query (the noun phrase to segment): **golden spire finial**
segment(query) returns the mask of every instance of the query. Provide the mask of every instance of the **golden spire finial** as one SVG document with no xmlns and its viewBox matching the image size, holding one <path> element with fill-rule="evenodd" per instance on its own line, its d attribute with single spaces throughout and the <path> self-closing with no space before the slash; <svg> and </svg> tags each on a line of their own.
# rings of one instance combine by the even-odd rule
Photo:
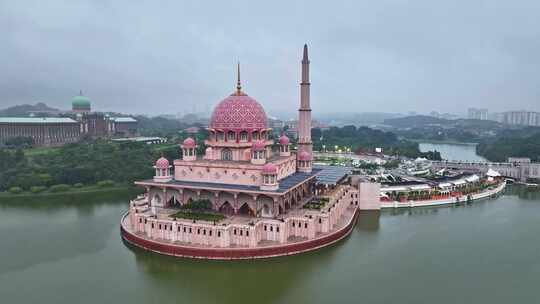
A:
<svg viewBox="0 0 540 304">
<path fill-rule="evenodd" d="M 240 64 L 238 61 L 237 66 L 237 85 L 236 90 L 237 88 L 237 93 L 240 94 L 241 92 L 241 87 L 240 70 Z"/>
</svg>

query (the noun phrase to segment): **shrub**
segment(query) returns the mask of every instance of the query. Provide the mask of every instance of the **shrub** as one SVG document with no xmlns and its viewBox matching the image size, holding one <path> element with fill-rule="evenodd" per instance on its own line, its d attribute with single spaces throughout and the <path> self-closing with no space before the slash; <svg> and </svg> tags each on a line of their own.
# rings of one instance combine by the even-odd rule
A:
<svg viewBox="0 0 540 304">
<path fill-rule="evenodd" d="M 50 191 L 53 192 L 64 192 L 69 190 L 70 188 L 70 186 L 66 184 L 58 184 L 50 187 Z"/>
<path fill-rule="evenodd" d="M 73 187 L 78 188 L 82 188 L 84 186 L 83 183 L 77 183 L 73 185 L 75 186 Z"/>
<path fill-rule="evenodd" d="M 212 204 L 210 200 L 206 199 L 201 199 L 199 200 L 195 200 L 182 206 L 181 208 L 184 209 L 192 210 L 196 211 L 207 210 L 211 210 L 212 208 Z"/>
<path fill-rule="evenodd" d="M 21 187 L 10 187 L 8 191 L 13 194 L 18 194 L 22 192 L 23 191 Z"/>
<path fill-rule="evenodd" d="M 34 193 L 39 193 L 45 191 L 47 188 L 44 186 L 32 186 L 30 189 L 31 192 Z"/>
<path fill-rule="evenodd" d="M 105 187 L 110 187 L 114 186 L 114 181 L 110 180 L 105 180 L 97 182 L 97 186 L 100 187 L 104 188 Z"/>
</svg>

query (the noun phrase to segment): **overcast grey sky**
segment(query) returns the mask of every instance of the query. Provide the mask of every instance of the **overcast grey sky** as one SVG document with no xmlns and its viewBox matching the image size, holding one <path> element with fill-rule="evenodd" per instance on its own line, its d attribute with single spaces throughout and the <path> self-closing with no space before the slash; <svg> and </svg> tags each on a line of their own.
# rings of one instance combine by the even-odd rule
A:
<svg viewBox="0 0 540 304">
<path fill-rule="evenodd" d="M 306 41 L 310 47 L 313 113 L 350 111 L 427 112 L 433 110 L 462 113 L 470 106 L 487 107 L 494 111 L 517 109 L 540 110 L 540 1 L 476 1 L 472 0 L 436 1 L 431 0 L 323 1 L 202 1 L 68 0 L 62 1 L 0 0 L 0 108 L 16 104 L 42 101 L 55 107 L 69 108 L 71 97 L 81 89 L 90 97 L 96 110 L 154 114 L 183 112 L 197 104 L 199 110 L 211 107 L 233 91 L 235 84 L 235 63 L 240 59 L 244 90 L 263 104 L 268 112 L 295 111 L 298 105 L 301 48 Z"/>
</svg>

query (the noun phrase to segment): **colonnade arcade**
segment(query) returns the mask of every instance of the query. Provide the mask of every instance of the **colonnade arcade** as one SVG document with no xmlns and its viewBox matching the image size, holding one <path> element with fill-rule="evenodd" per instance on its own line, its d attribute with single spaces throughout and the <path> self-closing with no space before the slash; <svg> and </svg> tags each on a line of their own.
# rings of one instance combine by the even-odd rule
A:
<svg viewBox="0 0 540 304">
<path fill-rule="evenodd" d="M 210 141 L 217 142 L 251 142 L 257 140 L 268 140 L 268 134 L 270 129 L 252 130 L 246 131 L 248 130 L 221 130 L 209 129 L 210 134 L 209 137 Z"/>
<path fill-rule="evenodd" d="M 233 191 L 180 188 L 149 186 L 146 187 L 146 193 L 148 200 L 150 206 L 162 208 L 178 208 L 193 201 L 202 200 L 207 200 L 211 202 L 213 210 L 224 214 L 233 215 L 241 215 L 261 217 L 274 217 L 283 214 L 304 200 L 312 196 L 314 186 L 311 182 L 307 182 L 298 186 L 283 194 L 269 193 L 252 193 Z"/>
</svg>

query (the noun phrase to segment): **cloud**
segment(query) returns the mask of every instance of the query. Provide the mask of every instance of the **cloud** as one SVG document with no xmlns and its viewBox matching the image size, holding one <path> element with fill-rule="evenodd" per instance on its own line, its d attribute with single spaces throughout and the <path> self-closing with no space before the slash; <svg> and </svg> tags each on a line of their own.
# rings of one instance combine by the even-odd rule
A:
<svg viewBox="0 0 540 304">
<path fill-rule="evenodd" d="M 301 46 L 309 42 L 312 64 L 312 101 L 315 113 L 346 111 L 428 111 L 463 112 L 468 106 L 485 107 L 497 111 L 521 108 L 540 111 L 540 19 L 538 15 L 540 4 L 536 1 L 453 1 L 449 2 L 389 0 L 373 1 L 339 1 L 323 3 L 311 1 L 159 1 L 21 1 L 10 0 L 0 2 L 0 26 L 3 30 L 0 46 L 0 107 L 42 101 L 57 107 L 68 108 L 71 97 L 81 89 L 93 100 L 94 108 L 134 113 L 176 113 L 194 109 L 208 110 L 233 90 L 235 83 L 235 63 L 240 60 L 245 91 L 260 101 L 270 113 L 294 112 L 298 107 Z"/>
</svg>

